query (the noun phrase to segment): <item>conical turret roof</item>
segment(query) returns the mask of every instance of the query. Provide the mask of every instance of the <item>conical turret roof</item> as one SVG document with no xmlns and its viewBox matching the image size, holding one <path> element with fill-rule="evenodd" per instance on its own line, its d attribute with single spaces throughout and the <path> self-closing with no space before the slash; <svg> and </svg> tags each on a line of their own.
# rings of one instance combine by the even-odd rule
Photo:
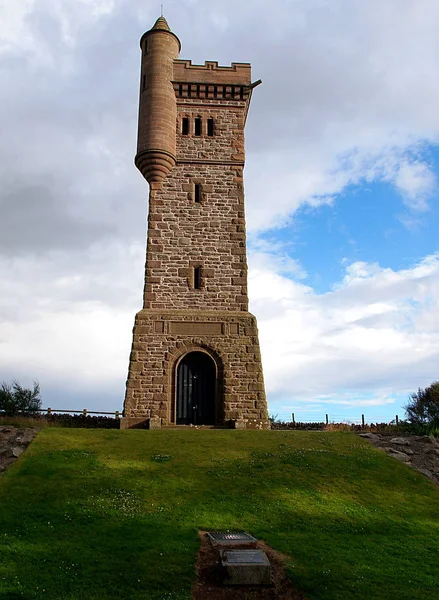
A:
<svg viewBox="0 0 439 600">
<path fill-rule="evenodd" d="M 171 31 L 169 26 L 166 20 L 163 16 L 160 16 L 157 20 L 152 28 L 153 30 L 155 29 L 159 29 L 169 31 Z"/>
<path fill-rule="evenodd" d="M 171 30 L 166 20 L 162 15 L 156 21 L 152 28 L 145 32 L 142 37 L 140 41 L 140 45 L 143 49 L 143 43 L 146 37 L 155 33 L 159 31 L 166 32 L 172 36 L 176 39 L 179 45 L 179 53 L 181 50 L 181 43 L 179 39 Z"/>
</svg>

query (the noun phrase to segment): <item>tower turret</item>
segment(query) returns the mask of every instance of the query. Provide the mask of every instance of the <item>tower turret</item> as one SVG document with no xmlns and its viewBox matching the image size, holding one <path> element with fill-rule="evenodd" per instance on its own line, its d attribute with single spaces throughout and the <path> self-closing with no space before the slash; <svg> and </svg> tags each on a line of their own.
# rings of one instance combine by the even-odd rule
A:
<svg viewBox="0 0 439 600">
<path fill-rule="evenodd" d="M 142 51 L 141 78 L 139 108 L 138 143 L 135 164 L 149 183 L 162 181 L 174 166 L 176 158 L 176 130 L 177 107 L 175 93 L 172 85 L 174 60 L 178 57 L 181 46 L 180 42 L 176 35 L 172 33 L 164 17 L 159 17 L 153 27 L 142 36 L 140 43 Z"/>
</svg>

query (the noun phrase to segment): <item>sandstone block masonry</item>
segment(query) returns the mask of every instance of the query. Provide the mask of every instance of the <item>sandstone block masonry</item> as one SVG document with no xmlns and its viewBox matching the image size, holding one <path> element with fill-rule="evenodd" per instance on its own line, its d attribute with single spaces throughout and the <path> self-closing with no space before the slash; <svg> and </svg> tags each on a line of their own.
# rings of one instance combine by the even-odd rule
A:
<svg viewBox="0 0 439 600">
<path fill-rule="evenodd" d="M 147 251 L 143 308 L 135 318 L 122 426 L 155 426 L 188 423 L 258 427 L 268 427 L 268 419 L 256 320 L 248 311 L 247 273 L 243 175 L 244 161 L 244 129 L 251 93 L 250 65 L 235 63 L 230 67 L 220 67 L 214 62 L 197 65 L 174 58 L 179 42 L 161 17 L 154 27 L 141 38 L 142 58 L 137 165 L 150 184 Z M 155 94 L 154 84 L 160 87 Z"/>
</svg>

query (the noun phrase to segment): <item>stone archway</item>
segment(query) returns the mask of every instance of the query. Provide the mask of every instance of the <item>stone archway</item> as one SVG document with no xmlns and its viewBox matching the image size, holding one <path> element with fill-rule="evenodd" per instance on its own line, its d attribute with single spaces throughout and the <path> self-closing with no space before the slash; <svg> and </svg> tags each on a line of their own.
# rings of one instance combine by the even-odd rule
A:
<svg viewBox="0 0 439 600">
<path fill-rule="evenodd" d="M 215 349 L 203 344 L 190 343 L 188 344 L 182 344 L 168 359 L 168 379 L 170 387 L 169 389 L 168 420 L 168 424 L 184 424 L 182 419 L 177 419 L 178 378 L 178 374 L 180 364 L 191 355 L 200 354 L 206 357 L 204 360 L 206 365 L 213 365 L 215 375 L 214 394 L 213 402 L 214 408 L 214 417 L 212 425 L 223 425 L 225 413 L 224 398 L 224 369 L 222 357 Z M 184 419 L 189 424 L 208 424 L 206 423 L 191 423 L 189 419 Z M 212 421 L 211 414 L 209 420 Z"/>
<path fill-rule="evenodd" d="M 181 425 L 214 425 L 216 421 L 217 403 L 217 370 L 215 362 L 206 352 L 194 351 L 186 354 L 179 362 L 176 369 L 175 396 L 175 423 Z"/>
</svg>

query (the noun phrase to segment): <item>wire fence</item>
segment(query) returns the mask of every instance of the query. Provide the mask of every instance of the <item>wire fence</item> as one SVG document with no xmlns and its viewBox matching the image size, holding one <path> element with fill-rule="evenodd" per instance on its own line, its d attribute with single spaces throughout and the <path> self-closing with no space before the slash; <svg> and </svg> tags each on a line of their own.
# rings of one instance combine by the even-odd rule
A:
<svg viewBox="0 0 439 600">
<path fill-rule="evenodd" d="M 284 421 L 275 417 L 269 419 L 274 423 L 280 423 L 284 422 L 289 423 L 294 427 L 296 424 L 305 425 L 336 425 L 340 424 L 355 425 L 365 427 L 378 424 L 383 425 L 399 425 L 400 419 L 397 413 L 390 422 L 388 416 L 371 416 L 362 414 L 357 417 L 335 415 L 328 413 L 324 414 L 321 418 L 309 418 L 307 414 L 299 415 L 293 412 L 291 415 L 291 421 Z M 123 415 L 122 411 L 92 411 L 85 408 L 73 410 L 69 409 L 57 409 L 49 407 L 48 408 L 40 409 L 34 412 L 40 413 L 41 417 L 47 416 L 52 418 L 56 415 L 77 415 L 86 418 L 93 415 L 98 416 L 109 416 L 116 420 L 120 420 Z M 0 410 L 0 416 L 4 412 Z"/>
<path fill-rule="evenodd" d="M 52 409 L 50 407 L 46 409 L 39 409 L 35 412 L 46 413 L 47 415 L 58 414 L 80 414 L 86 417 L 89 415 L 110 415 L 119 420 L 123 412 L 119 411 L 106 412 L 104 411 L 91 411 L 87 409 L 75 410 Z"/>
<path fill-rule="evenodd" d="M 389 421 L 388 416 L 367 416 L 363 413 L 356 418 L 351 416 L 347 417 L 336 415 L 331 415 L 327 413 L 321 418 L 307 418 L 306 414 L 303 416 L 299 416 L 292 412 L 291 419 L 291 423 L 294 424 L 297 422 L 304 423 L 316 423 L 314 424 L 322 423 L 327 425 L 332 424 L 345 424 L 349 425 L 352 424 L 365 426 L 370 424 L 383 423 L 399 425 L 400 418 L 398 414 L 395 415 L 393 419 Z"/>
</svg>

